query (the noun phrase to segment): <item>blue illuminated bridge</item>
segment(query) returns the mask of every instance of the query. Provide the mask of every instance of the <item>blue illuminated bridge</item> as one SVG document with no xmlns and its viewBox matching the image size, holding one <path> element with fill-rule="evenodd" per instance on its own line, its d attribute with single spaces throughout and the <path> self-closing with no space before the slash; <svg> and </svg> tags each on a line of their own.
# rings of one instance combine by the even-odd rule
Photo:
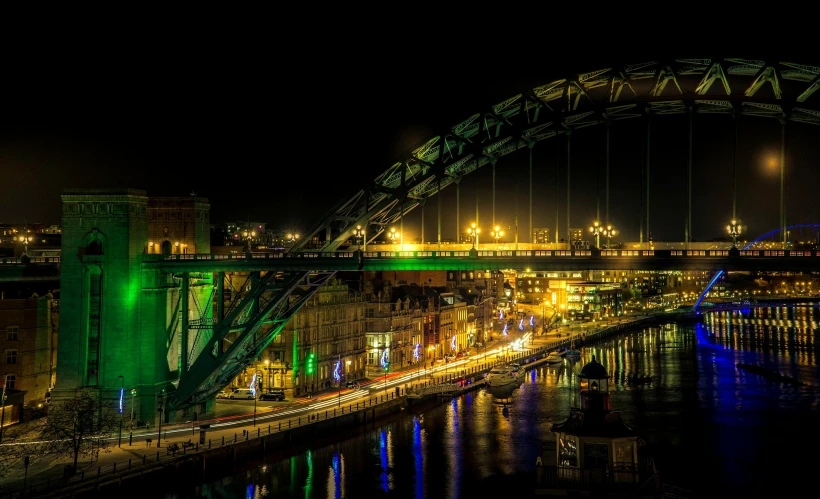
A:
<svg viewBox="0 0 820 499">
<path fill-rule="evenodd" d="M 158 414 L 167 420 L 206 410 L 214 396 L 255 360 L 291 318 L 335 272 L 349 270 L 607 270 L 814 271 L 820 264 L 819 252 L 797 250 L 787 243 L 785 204 L 785 143 L 791 128 L 820 124 L 820 66 L 758 59 L 708 58 L 655 61 L 604 68 L 573 75 L 561 75 L 549 83 L 522 91 L 429 137 L 333 208 L 284 253 L 209 254 L 208 200 L 188 197 L 193 217 L 180 222 L 183 215 L 150 202 L 144 190 L 67 190 L 62 197 L 63 254 L 60 260 L 34 259 L 26 266 L 13 259 L 0 260 L 0 275 L 43 277 L 32 269 L 50 267 L 60 275 L 61 305 L 56 400 L 90 388 L 106 399 L 118 400 L 122 384 L 137 391 L 138 420 L 154 421 Z M 641 211 L 638 247 L 613 250 L 561 248 L 571 227 L 588 224 L 571 221 L 570 179 L 572 140 L 584 128 L 601 125 L 601 151 L 606 150 L 606 188 L 599 221 L 610 225 L 609 161 L 610 131 L 621 120 L 634 119 L 646 122 L 643 199 L 649 199 L 652 132 L 670 113 L 689 116 L 685 219 L 681 223 L 685 240 L 671 246 L 652 243 L 649 203 Z M 781 188 L 778 238 L 767 247 L 705 248 L 692 241 L 692 131 L 703 116 L 727 115 L 737 134 L 737 119 L 766 118 L 779 122 Z M 488 245 L 476 236 L 474 246 L 446 247 L 441 234 L 460 235 L 469 224 L 456 207 L 443 207 L 441 191 L 450 186 L 458 193 L 463 179 L 480 168 L 492 168 L 492 212 L 484 217 L 484 228 L 496 225 L 496 169 L 518 152 L 529 155 L 529 210 L 518 214 L 507 245 Z M 562 207 L 567 219 L 557 222 L 551 243 L 539 247 L 533 239 L 533 151 L 549 138 L 565 140 L 567 195 Z M 407 215 L 417 208 L 421 221 L 421 239 L 434 244 L 406 246 L 401 239 Z M 423 233 L 425 210 L 435 209 L 437 233 L 427 238 Z M 392 247 L 375 244 L 396 227 L 400 236 Z M 455 212 L 455 227 L 442 227 L 442 210 Z M 179 240 L 198 251 L 180 253 L 172 245 Z M 247 273 L 245 284 L 226 277 L 235 273 Z M 161 220 L 149 217 L 149 210 L 166 217 Z M 230 295 L 232 300 L 213 299 Z"/>
</svg>

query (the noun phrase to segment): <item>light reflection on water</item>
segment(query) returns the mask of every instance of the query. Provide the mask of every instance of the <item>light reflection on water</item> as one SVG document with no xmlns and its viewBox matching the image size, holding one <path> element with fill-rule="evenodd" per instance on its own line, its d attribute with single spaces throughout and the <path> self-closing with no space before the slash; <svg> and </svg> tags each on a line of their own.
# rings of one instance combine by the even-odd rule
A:
<svg viewBox="0 0 820 499">
<path fill-rule="evenodd" d="M 286 459 L 269 462 L 255 469 L 200 486 L 181 497 L 369 498 L 392 497 L 419 499 L 452 498 L 514 493 L 518 498 L 532 496 L 534 462 L 552 424 L 564 421 L 576 400 L 579 368 L 594 356 L 609 370 L 612 409 L 620 410 L 626 422 L 636 427 L 653 451 L 665 482 L 704 494 L 716 487 L 755 497 L 768 490 L 781 495 L 805 486 L 814 474 L 810 460 L 801 461 L 799 456 L 820 446 L 817 384 L 819 379 L 817 361 L 818 308 L 786 307 L 706 314 L 702 323 L 644 328 L 583 349 L 581 363 L 539 367 L 528 373 L 521 385 L 508 389 L 478 390 L 424 411 L 423 417 L 413 412 L 333 445 L 320 446 Z M 805 387 L 780 384 L 736 368 L 737 363 L 757 364 L 808 383 Z"/>
</svg>

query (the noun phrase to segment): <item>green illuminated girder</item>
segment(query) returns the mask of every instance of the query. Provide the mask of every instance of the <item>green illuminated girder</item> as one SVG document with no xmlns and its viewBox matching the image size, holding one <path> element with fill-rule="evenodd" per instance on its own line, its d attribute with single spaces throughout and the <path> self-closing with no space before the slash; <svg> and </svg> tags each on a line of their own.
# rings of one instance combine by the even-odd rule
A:
<svg viewBox="0 0 820 499">
<path fill-rule="evenodd" d="M 262 352 L 287 322 L 335 272 L 279 272 L 271 271 L 253 281 L 251 288 L 239 304 L 219 323 L 215 325 L 213 334 L 189 370 L 181 374 L 177 388 L 170 396 L 169 405 L 171 409 L 181 409 L 206 401 L 226 386 Z M 293 300 L 291 294 L 298 289 L 303 291 Z"/>
<path fill-rule="evenodd" d="M 820 66 L 739 58 L 690 58 L 671 61 L 653 61 L 600 69 L 562 78 L 517 94 L 477 113 L 423 141 L 419 146 L 398 158 L 387 171 L 367 184 L 350 198 L 342 200 L 309 230 L 289 251 L 296 252 L 305 251 L 305 246 L 319 239 L 321 251 L 335 251 L 352 243 L 352 230 L 360 225 L 366 232 L 366 245 L 403 216 L 462 177 L 499 158 L 530 147 L 535 143 L 582 128 L 619 119 L 636 118 L 650 114 L 676 114 L 690 111 L 710 113 L 729 112 L 815 124 L 820 123 L 812 113 L 820 110 L 820 99 L 809 99 L 820 87 Z M 768 82 L 771 92 L 759 92 Z M 796 103 L 800 104 L 799 112 L 791 107 Z M 722 85 L 712 85 L 719 79 Z"/>
</svg>

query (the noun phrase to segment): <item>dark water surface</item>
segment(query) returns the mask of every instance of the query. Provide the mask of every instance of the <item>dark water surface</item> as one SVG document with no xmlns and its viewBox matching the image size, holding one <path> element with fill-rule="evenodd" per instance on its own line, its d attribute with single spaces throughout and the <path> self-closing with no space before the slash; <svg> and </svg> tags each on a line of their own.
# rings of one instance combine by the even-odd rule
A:
<svg viewBox="0 0 820 499">
<path fill-rule="evenodd" d="M 664 482 L 693 491 L 693 497 L 777 497 L 803 490 L 811 490 L 820 475 L 817 452 L 820 447 L 820 422 L 817 357 L 818 309 L 809 305 L 705 314 L 702 323 L 645 328 L 584 349 L 581 363 L 537 368 L 528 373 L 522 386 L 503 392 L 475 391 L 425 410 L 421 421 L 418 413 L 405 413 L 372 429 L 333 444 L 318 444 L 301 449 L 292 457 L 275 459 L 168 497 L 212 498 L 401 498 L 424 499 L 474 497 L 528 498 L 533 496 L 535 461 L 552 425 L 566 419 L 577 390 L 577 372 L 594 355 L 609 370 L 612 409 L 620 410 L 626 422 L 637 428 L 653 453 Z M 785 385 L 735 368 L 737 363 L 757 364 L 805 382 L 806 386 Z M 647 385 L 629 384 L 632 375 L 652 375 L 656 381 Z"/>
</svg>

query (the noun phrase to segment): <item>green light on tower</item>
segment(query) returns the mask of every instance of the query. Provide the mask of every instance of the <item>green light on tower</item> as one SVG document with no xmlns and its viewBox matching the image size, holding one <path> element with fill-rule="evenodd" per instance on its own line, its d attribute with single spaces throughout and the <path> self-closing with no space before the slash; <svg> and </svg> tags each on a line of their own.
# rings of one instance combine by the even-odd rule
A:
<svg viewBox="0 0 820 499">
<path fill-rule="evenodd" d="M 307 374 L 312 374 L 314 373 L 315 363 L 315 358 L 313 353 L 310 353 L 307 358 L 307 364 L 306 368 L 307 370 Z"/>
</svg>

